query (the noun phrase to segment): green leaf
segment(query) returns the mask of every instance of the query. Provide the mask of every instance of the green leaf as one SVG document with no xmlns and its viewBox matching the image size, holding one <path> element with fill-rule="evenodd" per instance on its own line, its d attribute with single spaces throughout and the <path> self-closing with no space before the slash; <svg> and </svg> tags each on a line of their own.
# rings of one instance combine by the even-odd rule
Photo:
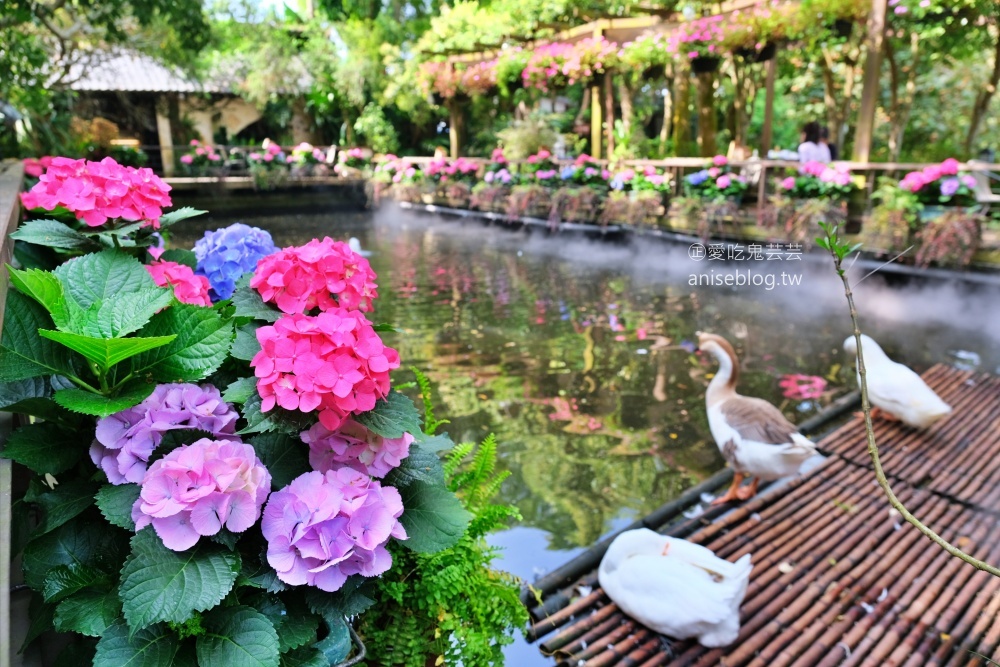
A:
<svg viewBox="0 0 1000 667">
<path fill-rule="evenodd" d="M 230 354 L 237 359 L 247 361 L 251 361 L 257 353 L 261 350 L 261 346 L 255 335 L 256 330 L 263 325 L 260 323 L 251 323 L 237 328 L 235 340 Z"/>
<path fill-rule="evenodd" d="M 74 332 L 101 338 L 111 338 L 124 336 L 136 331 L 149 322 L 153 315 L 170 306 L 174 299 L 172 290 L 165 288 L 142 289 L 136 292 L 124 294 L 110 301 L 96 302 L 84 313 L 81 326 Z"/>
<path fill-rule="evenodd" d="M 281 667 L 330 667 L 331 663 L 319 649 L 314 647 L 302 647 L 286 653 L 282 654 L 280 664 Z"/>
<path fill-rule="evenodd" d="M 82 590 L 93 587 L 106 588 L 112 582 L 107 574 L 96 569 L 82 566 L 76 563 L 66 566 L 59 566 L 49 571 L 44 583 L 43 592 L 45 601 L 52 603 L 58 602 Z"/>
<path fill-rule="evenodd" d="M 108 545 L 110 526 L 79 521 L 66 523 L 51 532 L 31 540 L 25 548 L 23 558 L 23 567 L 25 583 L 35 590 L 42 591 L 49 572 L 55 567 L 76 565 L 86 567 L 92 564 L 96 557 L 106 549 Z"/>
<path fill-rule="evenodd" d="M 159 221 L 160 228 L 168 227 L 181 221 L 208 213 L 204 210 L 200 210 L 189 207 L 182 207 L 162 215 Z"/>
<path fill-rule="evenodd" d="M 38 335 L 39 329 L 52 327 L 52 320 L 42 306 L 17 291 L 10 291 L 7 296 L 2 338 L 0 342 L 0 382 L 8 382 L 53 374 L 62 375 L 75 375 L 72 363 L 74 356 L 67 354 L 65 348 Z"/>
<path fill-rule="evenodd" d="M 355 416 L 354 419 L 375 433 L 387 438 L 401 438 L 405 432 L 413 434 L 420 432 L 420 416 L 411 399 L 392 389 L 386 398 L 378 401 L 372 410 Z"/>
<path fill-rule="evenodd" d="M 37 332 L 43 337 L 57 342 L 81 354 L 87 359 L 106 371 L 116 364 L 143 352 L 166 345 L 177 338 L 177 334 L 153 337 L 119 338 L 99 338 L 73 333 L 41 329 Z"/>
<path fill-rule="evenodd" d="M 106 417 L 136 405 L 149 396 L 155 390 L 155 385 L 140 380 L 130 383 L 116 396 L 109 397 L 76 388 L 59 390 L 55 394 L 54 399 L 61 406 L 74 412 L 101 417 Z"/>
<path fill-rule="evenodd" d="M 426 450 L 415 442 L 410 447 L 408 456 L 402 460 L 400 466 L 394 469 L 386 476 L 385 483 L 400 489 L 414 482 L 423 482 L 429 484 L 435 484 L 445 487 L 444 471 L 440 460 L 437 454 Z"/>
<path fill-rule="evenodd" d="M 378 333 L 402 333 L 402 330 L 391 325 L 386 323 L 373 324 L 373 330 Z"/>
<path fill-rule="evenodd" d="M 232 301 L 237 317 L 247 317 L 258 320 L 264 320 L 268 322 L 275 322 L 284 315 L 281 311 L 264 302 L 257 291 L 249 287 L 249 278 L 244 278 L 239 281 L 238 286 L 232 295 Z"/>
<path fill-rule="evenodd" d="M 53 220 L 32 220 L 23 224 L 14 232 L 10 234 L 11 238 L 29 243 L 53 248 L 72 249 L 85 248 L 94 246 L 93 242 L 84 235 L 74 230 L 66 224 Z"/>
<path fill-rule="evenodd" d="M 167 250 L 161 255 L 160 260 L 169 261 L 187 266 L 193 270 L 197 269 L 197 258 L 193 251 L 185 249 L 174 248 Z"/>
<path fill-rule="evenodd" d="M 180 648 L 180 643 L 163 623 L 137 632 L 130 637 L 128 628 L 125 623 L 119 620 L 104 632 L 97 646 L 93 667 L 172 667 L 174 659 Z"/>
<path fill-rule="evenodd" d="M 132 367 L 134 373 L 150 373 L 154 379 L 163 382 L 191 382 L 203 379 L 219 368 L 227 356 L 232 340 L 232 323 L 224 320 L 213 309 L 187 304 L 176 304 L 167 310 L 157 314 L 138 332 L 145 337 L 155 337 L 178 333 L 177 337 L 172 343 L 141 354 L 133 359 Z"/>
<path fill-rule="evenodd" d="M 203 611 L 217 605 L 231 590 L 240 568 L 240 557 L 204 540 L 185 552 L 176 552 L 166 548 L 150 526 L 137 533 L 131 540 L 132 553 L 125 562 L 120 590 L 124 614 L 133 633 L 161 621 L 184 622 L 196 611 Z"/>
<path fill-rule="evenodd" d="M 57 475 L 71 468 L 87 454 L 90 441 L 83 441 L 72 433 L 51 422 L 42 422 L 21 427 L 11 433 L 2 452 L 3 457 L 18 462 L 40 475 L 50 474 Z"/>
<path fill-rule="evenodd" d="M 317 616 L 307 613 L 297 613 L 293 611 L 286 614 L 278 627 L 280 646 L 280 652 L 286 652 L 316 641 L 318 624 L 320 620 Z"/>
<path fill-rule="evenodd" d="M 333 619 L 358 616 L 374 604 L 375 588 L 374 580 L 359 576 L 349 577 L 341 589 L 334 593 L 327 593 L 314 588 L 308 589 L 304 595 L 305 601 L 310 610 L 326 619 Z"/>
<path fill-rule="evenodd" d="M 407 532 L 408 538 L 403 544 L 417 553 L 434 553 L 453 546 L 462 537 L 471 518 L 455 494 L 440 485 L 416 481 L 399 490 L 405 510 L 399 520 Z"/>
<path fill-rule="evenodd" d="M 239 379 L 229 385 L 223 393 L 223 399 L 227 402 L 241 404 L 246 402 L 250 397 L 256 393 L 257 378 L 253 377 Z"/>
<path fill-rule="evenodd" d="M 6 264 L 13 286 L 22 293 L 32 298 L 44 307 L 49 313 L 57 327 L 62 328 L 68 324 L 68 316 L 65 298 L 62 285 L 53 273 L 36 269 L 18 270 Z"/>
<path fill-rule="evenodd" d="M 138 292 L 145 289 L 155 289 L 156 285 L 151 276 L 137 259 L 119 250 L 106 250 L 71 259 L 55 269 L 55 273 L 62 283 L 66 294 L 77 302 L 84 309 L 99 301 L 104 302 L 127 293 Z"/>
<path fill-rule="evenodd" d="M 101 637 L 110 626 L 114 624 L 121 614 L 121 603 L 116 591 L 107 592 L 85 591 L 59 603 L 54 618 L 54 628 L 60 632 L 77 632 L 86 636 Z"/>
<path fill-rule="evenodd" d="M 251 564 L 245 564 L 237 580 L 237 587 L 244 586 L 248 586 L 264 590 L 270 593 L 276 593 L 284 590 L 288 587 L 278 578 L 276 573 L 266 561 L 266 552 L 263 552 L 255 567 L 251 568 Z"/>
<path fill-rule="evenodd" d="M 428 435 L 421 432 L 413 434 L 415 439 L 415 443 L 420 445 L 422 449 L 432 452 L 439 452 L 449 450 L 454 447 L 454 442 L 447 433 L 432 435 Z"/>
<path fill-rule="evenodd" d="M 51 489 L 39 483 L 32 484 L 25 497 L 27 501 L 40 507 L 42 511 L 42 518 L 34 534 L 39 535 L 47 533 L 69 521 L 93 505 L 95 484 L 87 479 L 75 479 L 58 484 L 55 489 Z"/>
<path fill-rule="evenodd" d="M 37 417 L 49 421 L 61 422 L 67 420 L 76 421 L 76 419 L 52 400 L 52 386 L 47 378 L 36 377 L 7 383 L 0 383 L 0 410 Z"/>
<path fill-rule="evenodd" d="M 138 499 L 141 488 L 138 484 L 126 484 L 116 485 L 106 484 L 100 488 L 95 497 L 96 503 L 103 516 L 112 524 L 129 531 L 135 531 L 135 525 L 131 515 L 133 506 Z"/>
<path fill-rule="evenodd" d="M 254 609 L 242 606 L 217 608 L 203 618 L 207 632 L 196 639 L 196 651 L 200 667 L 280 667 L 278 634 L 269 620 Z"/>
<path fill-rule="evenodd" d="M 88 236 L 98 236 L 110 238 L 126 236 L 144 228 L 148 227 L 149 223 L 146 221 L 140 221 L 111 228 L 106 228 L 102 227 L 98 229 L 86 230 L 79 232 Z"/>
<path fill-rule="evenodd" d="M 261 398 L 255 391 L 242 406 L 241 412 L 248 425 L 236 433 L 243 434 L 274 432 L 279 432 L 297 435 L 311 426 L 315 421 L 315 417 L 309 414 L 284 410 L 276 406 L 266 413 L 261 411 Z"/>
<path fill-rule="evenodd" d="M 324 654 L 330 666 L 344 661 L 350 654 L 352 646 L 351 638 L 344 617 L 334 618 L 326 617 L 326 622 L 329 634 L 315 646 Z"/>
<path fill-rule="evenodd" d="M 308 448 L 298 439 L 288 435 L 279 433 L 266 433 L 254 437 L 249 440 L 259 458 L 271 475 L 272 481 L 272 488 L 279 489 L 289 485 L 293 479 L 311 470 L 307 456 Z"/>
</svg>

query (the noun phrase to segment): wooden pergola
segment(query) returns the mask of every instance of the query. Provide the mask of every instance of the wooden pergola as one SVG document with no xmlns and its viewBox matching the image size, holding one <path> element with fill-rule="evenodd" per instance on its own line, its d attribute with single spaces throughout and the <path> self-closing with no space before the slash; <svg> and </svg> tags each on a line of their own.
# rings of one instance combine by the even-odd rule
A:
<svg viewBox="0 0 1000 667">
<path fill-rule="evenodd" d="M 887 0 L 872 0 L 866 27 L 864 79 L 861 104 L 856 129 L 853 158 L 854 162 L 867 162 L 870 154 L 876 106 L 878 98 L 881 53 L 886 24 Z M 557 42 L 573 42 L 590 37 L 607 39 L 620 44 L 650 34 L 665 34 L 685 21 L 675 11 L 664 17 L 653 13 L 637 17 L 601 19 L 558 32 L 545 38 L 520 42 L 526 49 L 538 44 Z M 613 151 L 613 122 L 605 122 L 613 117 L 614 99 L 611 76 L 590 85 L 591 125 L 591 155 L 597 159 Z M 778 56 L 767 61 L 765 77 L 765 106 L 760 151 L 765 156 L 771 147 L 773 134 L 774 90 Z M 451 158 L 457 158 L 460 151 L 461 106 L 448 103 Z M 448 56 L 447 61 L 456 64 L 468 64 L 494 59 L 502 54 L 502 48 Z M 726 15 L 751 9 L 760 4 L 760 0 L 730 0 L 721 4 L 719 15 Z"/>
</svg>

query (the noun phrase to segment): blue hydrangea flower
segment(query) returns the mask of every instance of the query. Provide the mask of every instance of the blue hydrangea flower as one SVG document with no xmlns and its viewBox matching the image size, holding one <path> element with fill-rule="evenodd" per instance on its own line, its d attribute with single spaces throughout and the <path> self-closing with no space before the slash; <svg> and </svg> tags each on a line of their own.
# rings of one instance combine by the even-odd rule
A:
<svg viewBox="0 0 1000 667">
<path fill-rule="evenodd" d="M 574 177 L 576 170 L 575 166 L 565 166 L 561 171 L 560 175 L 562 180 L 568 180 Z"/>
<path fill-rule="evenodd" d="M 686 177 L 687 182 L 692 185 L 697 186 L 704 182 L 709 178 L 709 174 L 707 170 L 701 170 L 701 171 L 691 174 Z"/>
<path fill-rule="evenodd" d="M 624 190 L 625 182 L 621 175 L 616 175 L 609 183 L 610 188 L 617 191 L 621 191 Z"/>
<path fill-rule="evenodd" d="M 235 289 L 235 284 L 244 273 L 253 271 L 260 259 L 274 253 L 278 250 L 268 232 L 239 222 L 226 227 L 213 231 L 206 231 L 205 236 L 196 242 L 194 249 L 197 261 L 196 274 L 204 276 L 208 279 L 211 286 L 210 295 L 214 301 L 227 299 L 231 297 Z"/>
</svg>

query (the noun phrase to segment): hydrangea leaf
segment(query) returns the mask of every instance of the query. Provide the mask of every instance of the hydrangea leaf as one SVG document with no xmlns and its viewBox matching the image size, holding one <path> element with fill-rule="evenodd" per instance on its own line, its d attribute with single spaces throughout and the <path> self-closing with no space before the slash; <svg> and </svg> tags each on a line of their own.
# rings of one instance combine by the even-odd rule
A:
<svg viewBox="0 0 1000 667">
<path fill-rule="evenodd" d="M 241 404 L 250 399 L 256 392 L 257 379 L 253 377 L 241 378 L 229 384 L 223 394 L 223 399 L 227 402 Z"/>
<path fill-rule="evenodd" d="M 450 436 L 446 433 L 431 435 L 421 432 L 412 434 L 415 439 L 415 444 L 419 444 L 423 450 L 433 452 L 439 452 L 449 450 L 454 447 L 454 443 Z"/>
<path fill-rule="evenodd" d="M 140 353 L 166 345 L 177 338 L 177 334 L 151 337 L 119 338 L 100 338 L 68 332 L 40 329 L 38 332 L 40 336 L 56 342 L 82 354 L 85 358 L 106 370 L 119 363 Z"/>
<path fill-rule="evenodd" d="M 166 251 L 160 257 L 161 260 L 174 262 L 187 266 L 193 270 L 197 269 L 197 259 L 193 251 L 185 249 L 174 248 Z"/>
<path fill-rule="evenodd" d="M 241 413 L 247 422 L 247 426 L 236 433 L 241 434 L 276 432 L 291 434 L 297 434 L 311 426 L 315 421 L 315 415 L 284 410 L 276 406 L 266 413 L 261 411 L 262 399 L 255 391 L 242 406 Z"/>
<path fill-rule="evenodd" d="M 438 484 L 429 484 L 422 481 L 415 481 L 399 490 L 405 510 L 399 519 L 409 538 L 402 543 L 412 550 L 419 553 L 433 553 L 450 547 L 457 543 L 464 533 L 471 518 L 455 494 Z"/>
<path fill-rule="evenodd" d="M 81 441 L 70 432 L 51 422 L 41 422 L 20 427 L 11 433 L 2 452 L 3 457 L 18 462 L 40 475 L 50 474 L 57 475 L 71 468 L 87 454 L 89 443 Z"/>
<path fill-rule="evenodd" d="M 121 602 L 116 592 L 84 591 L 60 603 L 56 609 L 54 619 L 54 628 L 60 632 L 74 632 L 93 637 L 101 637 L 110 626 L 114 624 L 121 614 Z"/>
<path fill-rule="evenodd" d="M 278 628 L 279 632 L 280 649 L 283 653 L 306 645 L 315 642 L 320 618 L 310 613 L 297 613 L 293 611 L 285 615 L 282 622 Z"/>
<path fill-rule="evenodd" d="M 237 317 L 247 317 L 258 320 L 264 320 L 268 322 L 275 322 L 284 315 L 281 311 L 265 303 L 257 291 L 249 287 L 248 279 L 244 278 L 240 280 L 237 287 L 232 296 L 232 301 Z"/>
<path fill-rule="evenodd" d="M 295 478 L 311 470 L 307 456 L 307 450 L 297 438 L 281 433 L 268 433 L 255 436 L 249 440 L 258 457 L 270 473 L 272 478 L 272 489 L 280 489 L 291 483 Z"/>
<path fill-rule="evenodd" d="M 238 555 L 205 541 L 184 552 L 176 552 L 166 548 L 150 526 L 137 533 L 131 540 L 132 552 L 123 566 L 120 590 L 124 615 L 133 633 L 162 621 L 184 622 L 196 611 L 204 611 L 217 605 L 231 590 L 240 568 L 240 560 Z"/>
<path fill-rule="evenodd" d="M 138 498 L 141 488 L 138 484 L 126 484 L 114 485 L 108 484 L 101 487 L 95 497 L 97 506 L 103 515 L 111 524 L 130 531 L 135 531 L 135 525 L 131 515 L 133 506 Z"/>
<path fill-rule="evenodd" d="M 199 667 L 280 667 L 278 635 L 272 624 L 266 617 L 250 607 L 234 606 L 215 609 L 204 616 L 203 622 L 206 632 L 195 640 Z"/>
<path fill-rule="evenodd" d="M 46 378 L 37 377 L 12 382 L 0 383 L 0 410 L 37 417 L 54 422 L 75 421 L 69 413 L 54 402 L 51 397 L 53 392 L 51 384 Z"/>
<path fill-rule="evenodd" d="M 42 306 L 17 291 L 11 291 L 7 295 L 2 337 L 0 341 L 0 382 L 8 382 L 49 375 L 74 375 L 73 361 L 76 355 L 68 354 L 63 346 L 39 336 L 38 329 L 50 329 L 53 325 L 51 318 Z"/>
<path fill-rule="evenodd" d="M 97 647 L 92 667 L 172 667 L 176 656 L 180 648 L 180 643 L 164 623 L 140 631 L 131 636 L 125 623 L 119 620 L 108 628 L 102 635 Z"/>
<path fill-rule="evenodd" d="M 163 214 L 160 218 L 159 222 L 160 228 L 168 227 L 181 221 L 207 213 L 207 211 L 195 209 L 191 207 L 181 207 L 170 212 Z"/>
<path fill-rule="evenodd" d="M 38 482 L 32 482 L 25 496 L 25 500 L 40 507 L 42 511 L 42 518 L 38 526 L 35 530 L 36 535 L 44 534 L 64 524 L 80 514 L 93 505 L 94 499 L 95 483 L 85 479 L 76 479 L 59 483 L 53 490 Z"/>
<path fill-rule="evenodd" d="M 305 601 L 310 610 L 326 619 L 332 619 L 357 616 L 365 611 L 374 604 L 375 593 L 373 580 L 359 576 L 348 577 L 342 588 L 334 593 L 327 593 L 314 588 L 308 589 L 305 594 Z"/>
<path fill-rule="evenodd" d="M 420 416 L 411 399 L 392 389 L 386 398 L 378 401 L 372 410 L 355 416 L 354 419 L 365 426 L 373 432 L 387 438 L 401 438 L 406 433 L 416 434 L 420 432 Z"/>
<path fill-rule="evenodd" d="M 385 479 L 385 483 L 400 489 L 414 482 L 422 482 L 444 486 L 445 484 L 443 467 L 439 458 L 435 453 L 424 449 L 415 442 L 410 445 L 408 456 L 402 460 L 400 465 L 389 472 Z"/>
<path fill-rule="evenodd" d="M 318 648 L 312 647 L 302 647 L 283 654 L 281 656 L 280 667 L 329 667 L 332 663 L 326 657 Z"/>
<path fill-rule="evenodd" d="M 237 328 L 234 344 L 231 350 L 231 354 L 234 358 L 250 362 L 261 349 L 261 345 L 256 336 L 256 330 L 262 325 L 258 323 L 251 323 Z"/>
<path fill-rule="evenodd" d="M 133 359 L 132 368 L 134 373 L 150 373 L 155 380 L 163 382 L 191 382 L 203 379 L 218 369 L 227 357 L 232 340 L 232 323 L 223 319 L 213 309 L 187 304 L 176 304 L 165 311 L 158 313 L 138 332 L 144 337 L 155 337 L 177 333 L 177 337 L 170 344 L 142 353 Z"/>
<path fill-rule="evenodd" d="M 54 220 L 32 220 L 21 225 L 17 230 L 10 234 L 11 238 L 29 243 L 53 248 L 74 249 L 93 247 L 93 242 L 84 235 L 65 224 Z"/>
<path fill-rule="evenodd" d="M 109 239 L 112 237 L 122 237 L 136 232 L 144 228 L 148 227 L 149 223 L 146 221 L 140 221 L 114 227 L 110 229 L 103 227 L 96 229 L 81 230 L 81 234 L 88 236 L 96 236 Z M 113 246 L 113 243 L 108 243 L 109 247 Z"/>
<path fill-rule="evenodd" d="M 112 528 L 100 522 L 71 521 L 44 535 L 32 539 L 25 547 L 23 558 L 23 567 L 25 583 L 35 590 L 42 591 L 49 572 L 58 566 L 81 565 L 91 565 L 98 556 L 114 549 L 115 538 L 109 534 Z"/>
<path fill-rule="evenodd" d="M 59 390 L 55 393 L 54 398 L 59 405 L 74 412 L 101 417 L 105 417 L 134 406 L 141 402 L 153 392 L 155 385 L 140 380 L 129 384 L 116 396 L 110 397 L 75 388 Z"/>
<path fill-rule="evenodd" d="M 91 336 L 108 338 L 125 336 L 140 329 L 158 312 L 170 306 L 173 301 L 173 293 L 171 289 L 157 287 L 152 289 L 145 289 L 122 295 L 109 301 L 95 302 L 83 315 L 82 322 L 76 332 Z"/>
<path fill-rule="evenodd" d="M 53 273 L 30 268 L 21 271 L 6 264 L 11 283 L 17 290 L 33 299 L 44 307 L 49 313 L 57 327 L 61 329 L 67 326 L 69 322 L 69 317 L 63 287 L 59 280 Z"/>
<path fill-rule="evenodd" d="M 69 565 L 56 567 L 49 572 L 46 578 L 43 589 L 43 595 L 46 602 L 56 603 L 84 589 L 95 587 L 107 587 L 111 582 L 110 577 L 105 573 L 93 568 L 86 567 L 74 563 Z"/>
<path fill-rule="evenodd" d="M 78 303 L 80 307 L 85 309 L 97 301 L 107 301 L 127 293 L 137 292 L 144 289 L 156 288 L 156 284 L 148 272 L 136 258 L 118 250 L 107 250 L 89 254 L 69 260 L 55 269 L 54 273 L 60 279 L 67 295 Z"/>
</svg>

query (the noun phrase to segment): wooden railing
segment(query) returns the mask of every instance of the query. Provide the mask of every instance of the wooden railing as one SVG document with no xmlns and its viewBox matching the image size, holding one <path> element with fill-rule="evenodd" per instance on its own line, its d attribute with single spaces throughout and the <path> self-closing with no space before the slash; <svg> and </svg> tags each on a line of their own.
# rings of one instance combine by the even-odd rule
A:
<svg viewBox="0 0 1000 667">
<path fill-rule="evenodd" d="M 12 661 L 17 659 L 17 648 L 11 640 L 11 590 L 13 581 L 11 576 L 12 478 L 12 462 L 0 457 L 0 667 L 11 667 Z M 13 241 L 8 234 L 14 230 L 19 220 L 20 206 L 18 195 L 22 182 L 22 163 L 18 161 L 0 162 L 0 261 L 4 266 L 12 260 Z M 5 305 L 9 282 L 7 270 L 0 270 L 0 326 L 2 326 Z M 13 416 L 6 412 L 0 412 L 0 445 L 4 445 L 12 428 Z"/>
</svg>

